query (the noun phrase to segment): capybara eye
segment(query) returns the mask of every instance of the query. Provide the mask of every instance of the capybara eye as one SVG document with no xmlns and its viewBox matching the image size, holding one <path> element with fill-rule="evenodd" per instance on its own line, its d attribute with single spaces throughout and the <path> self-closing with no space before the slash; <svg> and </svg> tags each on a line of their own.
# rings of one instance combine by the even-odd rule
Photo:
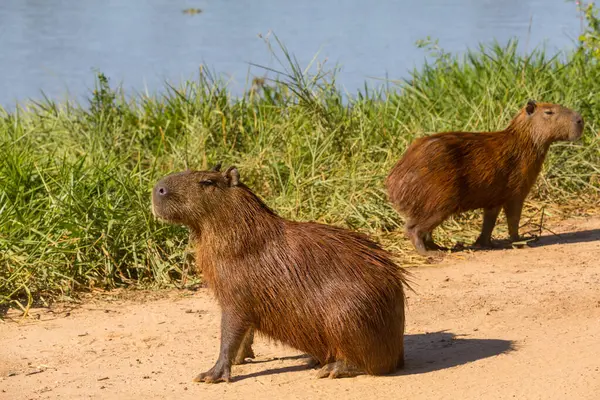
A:
<svg viewBox="0 0 600 400">
<path fill-rule="evenodd" d="M 214 183 L 214 181 L 210 179 L 204 179 L 199 182 L 201 185 L 206 186 L 213 185 Z"/>
<path fill-rule="evenodd" d="M 554 111 L 550 110 L 545 110 L 544 112 L 545 114 L 550 115 L 554 114 Z"/>
</svg>

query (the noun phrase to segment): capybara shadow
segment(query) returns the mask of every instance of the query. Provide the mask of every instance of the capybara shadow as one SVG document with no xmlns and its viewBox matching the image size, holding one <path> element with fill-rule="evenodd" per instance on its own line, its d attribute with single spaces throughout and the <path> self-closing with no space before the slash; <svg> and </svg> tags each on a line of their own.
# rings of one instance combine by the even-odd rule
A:
<svg viewBox="0 0 600 400">
<path fill-rule="evenodd" d="M 591 242 L 600 240 L 600 229 L 592 229 L 590 230 L 578 231 L 565 233 L 545 235 L 532 242 L 528 243 L 528 247 L 540 247 L 558 244 L 569 244 Z"/>
<path fill-rule="evenodd" d="M 405 287 L 409 288 L 406 271 L 394 262 L 392 254 L 363 234 L 339 227 L 312 222 L 300 222 L 284 219 L 271 209 L 241 181 L 237 168 L 232 166 L 223 172 L 218 165 L 209 171 L 187 171 L 167 175 L 156 184 L 152 192 L 152 209 L 155 216 L 164 221 L 189 227 L 195 247 L 195 263 L 221 308 L 221 333 L 219 357 L 211 369 L 197 376 L 193 381 L 211 383 L 231 381 L 231 365 L 244 363 L 247 358 L 254 358 L 252 346 L 255 331 L 269 338 L 310 355 L 314 365 L 321 365 L 317 378 L 351 376 L 361 373 L 376 375 L 389 374 L 404 365 Z"/>
<path fill-rule="evenodd" d="M 405 335 L 406 357 L 405 369 L 392 374 L 396 376 L 426 373 L 454 367 L 486 358 L 495 356 L 516 350 L 514 342 L 509 340 L 495 339 L 484 339 L 468 338 L 445 331 L 410 335 Z"/>
<path fill-rule="evenodd" d="M 451 216 L 472 210 L 483 209 L 483 224 L 475 245 L 484 248 L 491 247 L 491 236 L 499 214 L 503 210 L 506 216 L 510 241 L 520 242 L 519 227 L 523 204 L 540 172 L 551 144 L 558 141 L 576 141 L 583 135 L 584 121 L 580 114 L 568 108 L 553 103 L 538 103 L 530 99 L 504 130 L 495 132 L 442 132 L 418 138 L 410 144 L 402 157 L 391 170 L 385 181 L 389 200 L 396 210 L 406 218 L 405 231 L 417 252 L 424 255 L 436 250 L 444 250 L 433 241 L 432 231 Z"/>
<path fill-rule="evenodd" d="M 242 375 L 238 375 L 231 380 L 237 382 L 247 379 L 254 378 L 263 376 L 274 375 L 284 373 L 299 372 L 309 370 L 312 372 L 313 368 L 305 364 L 297 364 L 299 365 L 294 365 L 282 367 L 276 367 L 254 372 L 248 374 Z M 270 362 L 276 360 L 266 360 L 263 362 Z M 281 359 L 286 359 L 286 357 L 282 357 Z"/>
<path fill-rule="evenodd" d="M 593 229 L 589 230 L 579 231 L 557 234 L 554 233 L 538 237 L 524 238 L 524 243 L 522 244 L 516 245 L 509 240 L 493 240 L 491 246 L 485 248 L 474 246 L 465 246 L 460 244 L 453 247 L 450 251 L 452 253 L 462 252 L 468 250 L 477 252 L 478 251 L 487 251 L 511 249 L 515 247 L 524 248 L 533 248 L 559 244 L 571 244 L 598 241 L 600 240 L 600 229 Z"/>
<path fill-rule="evenodd" d="M 427 373 L 454 367 L 517 350 L 514 342 L 509 340 L 495 339 L 484 339 L 468 338 L 445 331 L 421 334 L 405 335 L 405 365 L 403 369 L 389 375 L 391 377 Z M 237 381 L 257 377 L 289 372 L 297 372 L 309 370 L 309 365 L 301 364 L 276 368 L 272 368 L 243 375 L 239 375 L 234 379 Z M 308 358 L 307 354 L 259 361 L 266 363 L 280 360 L 301 359 Z"/>
</svg>

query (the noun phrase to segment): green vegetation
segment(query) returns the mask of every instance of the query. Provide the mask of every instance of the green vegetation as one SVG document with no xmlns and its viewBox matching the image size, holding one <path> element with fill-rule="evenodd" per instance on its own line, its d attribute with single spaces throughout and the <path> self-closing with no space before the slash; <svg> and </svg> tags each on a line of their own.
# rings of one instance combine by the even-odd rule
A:
<svg viewBox="0 0 600 400">
<path fill-rule="evenodd" d="M 283 216 L 299 220 L 317 220 L 368 232 L 398 254 L 405 247 L 401 220 L 387 202 L 382 180 L 407 146 L 417 136 L 444 130 L 501 130 L 529 98 L 561 103 L 581 111 L 587 123 L 582 141 L 554 145 L 528 204 L 590 204 L 600 192 L 600 141 L 596 133 L 600 127 L 600 68 L 593 52 L 584 49 L 562 59 L 548 57 L 541 49 L 520 57 L 516 42 L 477 49 L 462 57 L 447 54 L 424 42 L 433 53 L 433 61 L 413 74 L 409 81 L 373 90 L 367 89 L 345 99 L 335 85 L 335 72 L 313 67 L 311 74 L 304 72 L 281 44 L 279 49 L 286 74 L 278 82 L 257 80 L 244 96 L 233 99 L 222 82 L 201 69 L 198 80 L 176 88 L 167 86 L 165 96 L 125 98 L 120 89 L 111 87 L 106 77 L 100 73 L 89 105 L 57 104 L 48 99 L 13 112 L 0 111 L 0 304 L 27 307 L 35 298 L 45 302 L 58 295 L 93 287 L 107 288 L 127 284 L 164 284 L 185 285 L 190 282 L 185 259 L 186 229 L 155 222 L 150 209 L 150 189 L 158 178 L 174 170 L 207 168 L 218 161 L 239 166 L 242 179 Z M 480 224 L 474 213 L 462 216 L 461 226 L 450 220 L 438 234 L 447 243 L 463 238 L 465 229 Z M 467 241 L 476 237 L 467 233 Z"/>
<path fill-rule="evenodd" d="M 580 1 L 575 1 L 577 5 L 578 11 L 582 14 L 582 18 L 586 20 L 587 24 L 578 39 L 580 44 L 580 51 L 585 52 L 596 59 L 600 58 L 600 20 L 598 17 L 598 9 L 594 3 L 583 3 Z"/>
</svg>

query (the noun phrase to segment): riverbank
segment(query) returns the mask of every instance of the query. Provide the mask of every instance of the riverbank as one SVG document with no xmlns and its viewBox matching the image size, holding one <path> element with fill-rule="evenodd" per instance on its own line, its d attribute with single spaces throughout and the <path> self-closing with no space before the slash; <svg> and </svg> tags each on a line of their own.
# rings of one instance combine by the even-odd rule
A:
<svg viewBox="0 0 600 400">
<path fill-rule="evenodd" d="M 597 134 L 600 126 L 600 68 L 584 54 L 576 53 L 563 60 L 546 56 L 541 49 L 520 57 L 514 42 L 505 47 L 490 46 L 459 58 L 439 51 L 433 63 L 414 73 L 410 81 L 363 91 L 346 97 L 335 87 L 335 73 L 318 70 L 307 76 L 283 48 L 281 53 L 288 76 L 278 82 L 255 80 L 251 90 L 239 99 L 229 95 L 225 84 L 206 71 L 201 71 L 198 80 L 177 88 L 169 87 L 165 96 L 128 99 L 100 73 L 94 95 L 88 104 L 57 104 L 48 99 L 11 113 L 0 112 L 0 305 L 28 306 L 34 300 L 44 303 L 54 298 L 97 287 L 169 285 L 184 286 L 198 282 L 185 263 L 186 230 L 156 222 L 150 213 L 150 187 L 165 173 L 186 168 L 203 169 L 219 161 L 239 166 L 242 180 L 264 198 L 267 203 L 285 217 L 300 220 L 314 220 L 349 227 L 372 235 L 409 264 L 423 262 L 408 246 L 401 232 L 403 223 L 386 200 L 382 180 L 414 137 L 445 130 L 485 131 L 502 129 L 528 99 L 560 103 L 580 111 L 587 122 L 583 139 L 575 143 L 555 143 L 527 203 L 525 217 L 543 225 L 543 218 L 558 218 L 595 209 L 600 191 L 600 140 Z M 437 233 L 442 243 L 472 242 L 480 221 L 477 212 L 447 222 Z M 506 232 L 502 221 L 496 232 L 499 238 Z"/>
<path fill-rule="evenodd" d="M 208 289 L 157 291 L 118 290 L 86 296 L 76 304 L 57 304 L 49 308 L 32 309 L 29 318 L 24 318 L 14 309 L 0 325 L 0 397 L 11 399 L 97 398 L 102 399 L 196 399 L 323 398 L 335 396 L 352 399 L 402 398 L 417 399 L 566 399 L 596 399 L 600 384 L 597 378 L 600 365 L 600 263 L 600 219 L 576 219 L 549 227 L 561 237 L 546 233 L 533 248 L 451 256 L 435 267 L 412 268 L 415 292 L 408 292 L 404 368 L 389 376 L 317 380 L 316 370 L 306 367 L 306 355 L 260 336 L 254 342 L 255 360 L 232 368 L 232 384 L 194 384 L 191 378 L 215 364 L 219 346 L 220 309 Z"/>
</svg>

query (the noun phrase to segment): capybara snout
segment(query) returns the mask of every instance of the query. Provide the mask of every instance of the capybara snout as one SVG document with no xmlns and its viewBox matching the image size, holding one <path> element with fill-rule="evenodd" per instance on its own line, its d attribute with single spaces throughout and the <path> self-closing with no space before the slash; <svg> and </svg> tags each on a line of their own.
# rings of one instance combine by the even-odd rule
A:
<svg viewBox="0 0 600 400">
<path fill-rule="evenodd" d="M 574 141 L 580 138 L 583 132 L 584 124 L 583 118 L 579 113 L 561 105 L 549 103 L 537 103 L 533 101 L 529 101 L 524 110 L 525 116 L 525 120 L 529 120 L 529 124 L 536 132 L 538 137 L 543 140 L 548 144 L 554 141 L 564 140 L 567 141 Z"/>
<path fill-rule="evenodd" d="M 220 164 L 209 171 L 197 171 L 189 170 L 168 175 L 159 180 L 152 190 L 152 210 L 155 216 L 163 220 L 180 223 L 188 226 L 204 216 L 208 215 L 223 204 L 227 197 L 227 189 L 238 184 L 240 180 L 234 167 L 220 173 Z"/>
<path fill-rule="evenodd" d="M 582 136 L 584 127 L 584 122 L 583 117 L 578 113 L 576 111 L 572 117 L 575 126 L 573 134 L 568 138 L 572 141 L 578 140 L 581 136 Z"/>
</svg>

